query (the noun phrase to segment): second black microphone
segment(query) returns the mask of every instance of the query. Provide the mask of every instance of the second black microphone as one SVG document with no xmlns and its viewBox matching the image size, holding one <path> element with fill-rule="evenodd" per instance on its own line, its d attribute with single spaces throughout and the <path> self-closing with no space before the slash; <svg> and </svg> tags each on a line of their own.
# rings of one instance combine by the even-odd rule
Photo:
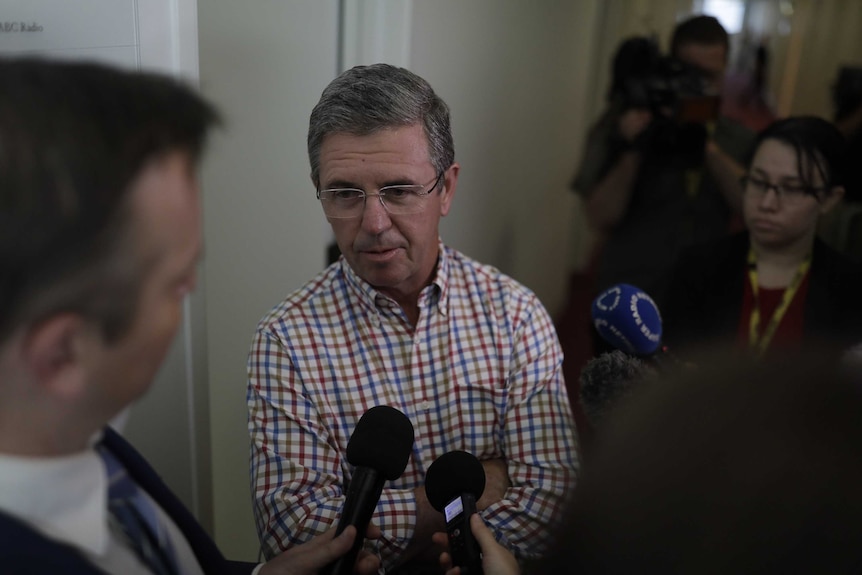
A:
<svg viewBox="0 0 862 575">
<path fill-rule="evenodd" d="M 439 457 L 427 470 L 425 484 L 425 491 L 430 504 L 445 516 L 449 545 L 449 550 L 454 566 L 460 567 L 462 575 L 483 575 L 481 550 L 472 532 L 469 524 L 471 515 L 477 512 L 476 503 L 483 493 L 486 479 L 484 469 L 480 461 L 470 453 L 463 451 L 451 451 Z"/>
</svg>

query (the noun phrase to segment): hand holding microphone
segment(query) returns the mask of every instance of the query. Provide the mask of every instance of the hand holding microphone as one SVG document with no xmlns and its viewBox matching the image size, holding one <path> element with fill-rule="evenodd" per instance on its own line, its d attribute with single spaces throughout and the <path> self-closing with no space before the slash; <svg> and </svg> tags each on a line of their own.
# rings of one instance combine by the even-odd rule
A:
<svg viewBox="0 0 862 575">
<path fill-rule="evenodd" d="M 470 517 L 469 525 L 472 533 L 481 548 L 483 571 L 490 574 L 499 575 L 520 575 L 520 567 L 516 558 L 510 551 L 497 542 L 493 533 L 479 514 L 475 514 Z M 461 575 L 461 568 L 454 565 L 450 554 L 444 552 L 440 559 L 445 571 L 445 575 Z M 440 545 L 448 545 L 448 538 L 446 533 L 435 533 L 434 541 Z"/>
<path fill-rule="evenodd" d="M 483 574 L 481 550 L 470 527 L 470 517 L 476 513 L 476 502 L 481 496 L 485 487 L 485 474 L 483 466 L 476 457 L 466 451 L 452 451 L 443 455 L 433 462 L 426 472 L 425 490 L 429 503 L 445 516 L 448 537 L 449 551 L 454 566 L 459 567 L 462 575 L 479 575 Z"/>
<path fill-rule="evenodd" d="M 400 411 L 389 406 L 376 406 L 368 410 L 359 420 L 347 446 L 347 461 L 356 468 L 349 484 L 343 509 L 335 535 L 339 535 L 347 526 L 352 525 L 356 528 L 357 534 L 350 551 L 326 567 L 322 572 L 329 575 L 351 575 L 362 545 L 363 538 L 383 489 L 386 480 L 394 480 L 404 472 L 413 448 L 414 431 L 409 419 Z"/>
</svg>

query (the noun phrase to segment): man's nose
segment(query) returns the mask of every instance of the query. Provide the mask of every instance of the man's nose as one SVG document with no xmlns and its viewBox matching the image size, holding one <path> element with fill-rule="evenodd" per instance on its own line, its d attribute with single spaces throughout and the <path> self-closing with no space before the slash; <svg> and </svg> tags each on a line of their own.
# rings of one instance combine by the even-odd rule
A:
<svg viewBox="0 0 862 575">
<path fill-rule="evenodd" d="M 365 202 L 362 215 L 362 226 L 370 232 L 375 234 L 388 228 L 391 224 L 391 218 L 383 203 L 383 197 L 378 193 L 373 194 L 366 194 Z"/>
</svg>

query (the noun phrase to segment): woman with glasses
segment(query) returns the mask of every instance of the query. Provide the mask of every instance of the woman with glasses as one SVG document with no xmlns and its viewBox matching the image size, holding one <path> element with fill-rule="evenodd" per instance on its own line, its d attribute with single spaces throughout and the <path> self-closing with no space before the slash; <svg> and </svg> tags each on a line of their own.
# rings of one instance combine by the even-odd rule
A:
<svg viewBox="0 0 862 575">
<path fill-rule="evenodd" d="M 842 201 L 849 158 L 845 139 L 831 123 L 817 117 L 792 117 L 773 123 L 758 136 L 746 174 L 742 179 L 744 232 L 710 244 L 699 246 L 684 252 L 673 272 L 670 291 L 662 306 L 666 340 L 677 348 L 701 344 L 735 342 L 758 356 L 776 350 L 797 348 L 811 340 L 825 340 L 847 345 L 862 340 L 862 268 L 817 239 L 818 219 Z"/>
</svg>

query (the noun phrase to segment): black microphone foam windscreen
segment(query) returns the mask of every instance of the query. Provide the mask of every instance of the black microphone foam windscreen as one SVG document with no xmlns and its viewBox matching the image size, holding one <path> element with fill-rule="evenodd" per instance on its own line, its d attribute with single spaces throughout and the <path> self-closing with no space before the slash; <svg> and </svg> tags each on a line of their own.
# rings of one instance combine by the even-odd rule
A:
<svg viewBox="0 0 862 575">
<path fill-rule="evenodd" d="M 427 470 L 425 481 L 425 491 L 431 505 L 438 511 L 442 513 L 446 505 L 455 498 L 468 493 L 473 495 L 476 500 L 480 498 L 484 490 L 486 479 L 484 469 L 480 461 L 473 455 L 464 451 L 450 451 L 436 459 Z"/>
<path fill-rule="evenodd" d="M 411 454 L 414 440 L 414 430 L 410 421 L 401 411 L 389 406 L 382 405 L 373 407 L 363 414 L 356 426 L 348 444 L 346 453 L 348 462 L 357 467 L 366 467 L 377 470 L 388 480 L 394 480 L 404 472 Z"/>
<path fill-rule="evenodd" d="M 615 404 L 632 391 L 638 388 L 642 382 L 655 376 L 656 370 L 647 362 L 618 350 L 603 353 L 589 361 L 582 370 L 579 377 L 580 398 L 584 413 L 594 427 Z"/>
</svg>

